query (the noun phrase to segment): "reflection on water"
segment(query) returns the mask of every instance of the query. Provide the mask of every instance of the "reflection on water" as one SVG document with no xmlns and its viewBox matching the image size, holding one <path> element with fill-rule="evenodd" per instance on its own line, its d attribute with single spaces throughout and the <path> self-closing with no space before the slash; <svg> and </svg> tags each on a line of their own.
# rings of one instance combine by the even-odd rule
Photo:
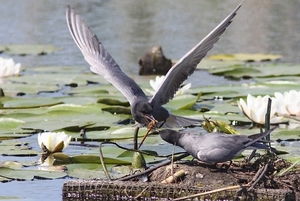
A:
<svg viewBox="0 0 300 201">
<path fill-rule="evenodd" d="M 75 8 L 87 22 L 125 72 L 135 77 L 138 73 L 138 59 L 151 47 L 158 44 L 162 46 L 167 58 L 178 59 L 196 44 L 239 4 L 240 0 L 228 0 L 224 1 L 210 0 L 192 0 L 188 1 L 160 0 L 125 0 L 121 1 L 111 0 L 95 0 L 87 1 L 71 0 L 61 1 L 57 0 L 49 1 L 37 1 L 33 0 L 13 1 L 0 0 L 0 44 L 52 44 L 63 50 L 44 56 L 13 56 L 16 62 L 21 62 L 24 67 L 44 65 L 63 66 L 63 65 L 88 67 L 79 50 L 76 46 L 68 31 L 65 18 L 65 9 L 68 4 Z M 247 0 L 243 5 L 233 22 L 209 54 L 222 53 L 269 53 L 280 54 L 284 56 L 283 61 L 294 63 L 300 62 L 298 54 L 300 47 L 300 2 L 296 0 L 285 1 L 281 0 Z M 11 182 L 7 184 L 0 184 L 2 190 L 7 187 L 5 195 L 21 195 L 26 200 L 59 200 L 63 180 L 56 180 L 52 181 L 37 181 Z M 230 84 L 227 80 L 217 77 L 209 76 L 205 72 L 200 80 L 198 76 L 192 76 L 190 82 L 194 83 L 193 78 L 197 77 L 198 85 L 205 85 L 214 83 L 223 84 Z M 15 188 L 24 193 L 15 194 Z"/>
</svg>

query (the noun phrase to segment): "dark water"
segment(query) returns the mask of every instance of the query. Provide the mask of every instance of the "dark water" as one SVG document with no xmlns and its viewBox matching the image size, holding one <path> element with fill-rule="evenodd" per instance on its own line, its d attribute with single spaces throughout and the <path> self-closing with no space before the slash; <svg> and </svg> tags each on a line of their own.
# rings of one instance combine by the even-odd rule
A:
<svg viewBox="0 0 300 201">
<path fill-rule="evenodd" d="M 12 1 L 0 0 L 0 44 L 52 44 L 61 50 L 50 55 L 40 56 L 13 56 L 16 62 L 21 62 L 24 67 L 39 66 L 79 66 L 84 68 L 88 67 L 81 54 L 71 37 L 68 31 L 65 18 L 65 11 L 66 5 L 70 5 L 78 11 L 85 20 L 125 72 L 135 77 L 138 71 L 138 59 L 151 47 L 158 44 L 162 46 L 165 54 L 169 58 L 177 60 L 196 44 L 239 4 L 240 0 L 192 0 L 188 1 L 168 0 L 128 0 L 116 1 L 108 0 L 104 1 L 54 0 L 50 1 L 22 0 L 16 0 Z M 270 53 L 283 55 L 282 62 L 300 63 L 299 51 L 300 47 L 300 2 L 296 0 L 285 1 L 281 0 L 246 0 L 233 22 L 209 54 L 224 53 Z M 0 183 L 0 195 L 20 196 L 24 200 L 60 200 L 63 180 L 56 180 L 52 181 L 36 181 L 12 182 L 4 184 Z M 220 77 L 210 76 L 197 72 L 190 78 L 194 85 L 203 85 L 215 83 L 231 83 Z"/>
</svg>

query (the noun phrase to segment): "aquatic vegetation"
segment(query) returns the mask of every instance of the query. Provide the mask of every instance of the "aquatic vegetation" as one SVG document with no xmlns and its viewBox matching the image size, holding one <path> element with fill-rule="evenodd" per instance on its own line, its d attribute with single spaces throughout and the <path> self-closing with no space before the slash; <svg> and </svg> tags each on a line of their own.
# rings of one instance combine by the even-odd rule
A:
<svg viewBox="0 0 300 201">
<path fill-rule="evenodd" d="M 44 151 L 48 153 L 50 152 L 51 153 L 60 152 L 69 145 L 69 144 L 71 140 L 71 136 L 69 136 L 63 132 L 46 132 L 38 134 L 38 141 L 39 145 L 43 150 Z"/>
<path fill-rule="evenodd" d="M 165 76 L 156 76 L 155 80 L 152 80 L 152 78 L 149 82 L 153 90 L 146 89 L 146 91 L 150 93 L 152 95 L 154 95 L 159 88 L 160 86 L 163 82 L 165 78 Z M 187 83 L 176 92 L 175 96 L 178 95 L 180 95 L 188 93 L 190 88 L 191 88 L 191 83 Z"/>
<path fill-rule="evenodd" d="M 250 94 L 248 94 L 246 103 L 242 98 L 237 102 L 240 109 L 246 117 L 250 119 L 252 121 L 259 124 L 264 124 L 265 122 L 265 115 L 267 111 L 267 107 L 268 99 L 271 97 L 267 95 L 262 97 L 263 96 L 257 96 L 256 98 Z M 271 123 L 279 123 L 281 122 L 283 118 L 275 115 L 277 111 L 278 105 L 277 107 L 278 101 L 275 100 L 271 107 L 270 122 Z"/>
<path fill-rule="evenodd" d="M 16 63 L 16 65 L 14 61 L 12 58 L 6 58 L 0 57 L 0 77 L 6 77 L 16 75 L 20 73 L 21 64 L 20 63 Z"/>
<path fill-rule="evenodd" d="M 276 99 L 281 102 L 280 112 L 279 110 L 278 112 L 279 114 L 284 115 L 290 115 L 299 116 L 300 114 L 300 91 L 292 90 L 283 93 L 277 92 L 274 93 Z"/>
</svg>

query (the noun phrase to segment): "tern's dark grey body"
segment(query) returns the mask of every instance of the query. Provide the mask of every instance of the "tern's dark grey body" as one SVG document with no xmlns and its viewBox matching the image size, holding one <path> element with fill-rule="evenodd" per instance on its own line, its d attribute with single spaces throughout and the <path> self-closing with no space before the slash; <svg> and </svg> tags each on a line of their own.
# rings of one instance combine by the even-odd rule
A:
<svg viewBox="0 0 300 201">
<path fill-rule="evenodd" d="M 186 152 L 190 154 L 195 158 L 201 161 L 209 163 L 216 163 L 228 161 L 232 160 L 236 156 L 246 149 L 269 149 L 268 146 L 261 142 L 261 139 L 272 132 L 277 126 L 265 132 L 248 136 L 244 135 L 233 135 L 221 133 L 217 132 L 200 135 L 198 135 L 166 129 L 158 132 L 162 139 L 169 143 L 174 144 L 183 148 Z"/>
<path fill-rule="evenodd" d="M 237 11 L 242 6 L 240 5 L 230 14 L 212 31 L 201 41 L 180 59 L 169 71 L 159 89 L 150 100 L 148 98 L 137 84 L 123 72 L 119 66 L 104 47 L 97 37 L 90 29 L 75 11 L 68 6 L 66 12 L 67 23 L 71 34 L 75 42 L 81 51 L 86 61 L 91 65 L 90 69 L 94 72 L 102 76 L 117 88 L 128 100 L 131 106 L 131 113 L 136 121 L 143 125 L 147 125 L 154 119 L 161 123 L 164 123 L 164 127 L 178 127 L 191 125 L 201 121 L 177 116 L 171 114 L 164 108 L 162 106 L 172 99 L 182 83 L 193 73 L 198 63 L 205 57 L 207 53 L 219 39 L 219 38 L 228 26 L 229 26 Z"/>
</svg>

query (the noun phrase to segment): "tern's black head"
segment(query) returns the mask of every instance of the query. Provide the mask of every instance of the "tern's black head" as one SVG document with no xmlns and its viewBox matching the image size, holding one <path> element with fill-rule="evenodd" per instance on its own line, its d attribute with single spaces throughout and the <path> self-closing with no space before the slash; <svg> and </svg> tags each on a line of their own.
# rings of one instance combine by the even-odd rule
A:
<svg viewBox="0 0 300 201">
<path fill-rule="evenodd" d="M 151 120 L 151 118 L 153 119 L 152 115 L 153 109 L 153 108 L 149 102 L 147 101 L 140 101 L 133 105 L 131 112 L 133 116 L 134 119 L 138 122 L 145 125 L 148 125 Z"/>
<path fill-rule="evenodd" d="M 182 134 L 179 132 L 169 129 L 165 129 L 163 130 L 162 130 L 158 132 L 163 140 L 171 144 L 177 144 L 177 143 L 179 140 Z"/>
</svg>

